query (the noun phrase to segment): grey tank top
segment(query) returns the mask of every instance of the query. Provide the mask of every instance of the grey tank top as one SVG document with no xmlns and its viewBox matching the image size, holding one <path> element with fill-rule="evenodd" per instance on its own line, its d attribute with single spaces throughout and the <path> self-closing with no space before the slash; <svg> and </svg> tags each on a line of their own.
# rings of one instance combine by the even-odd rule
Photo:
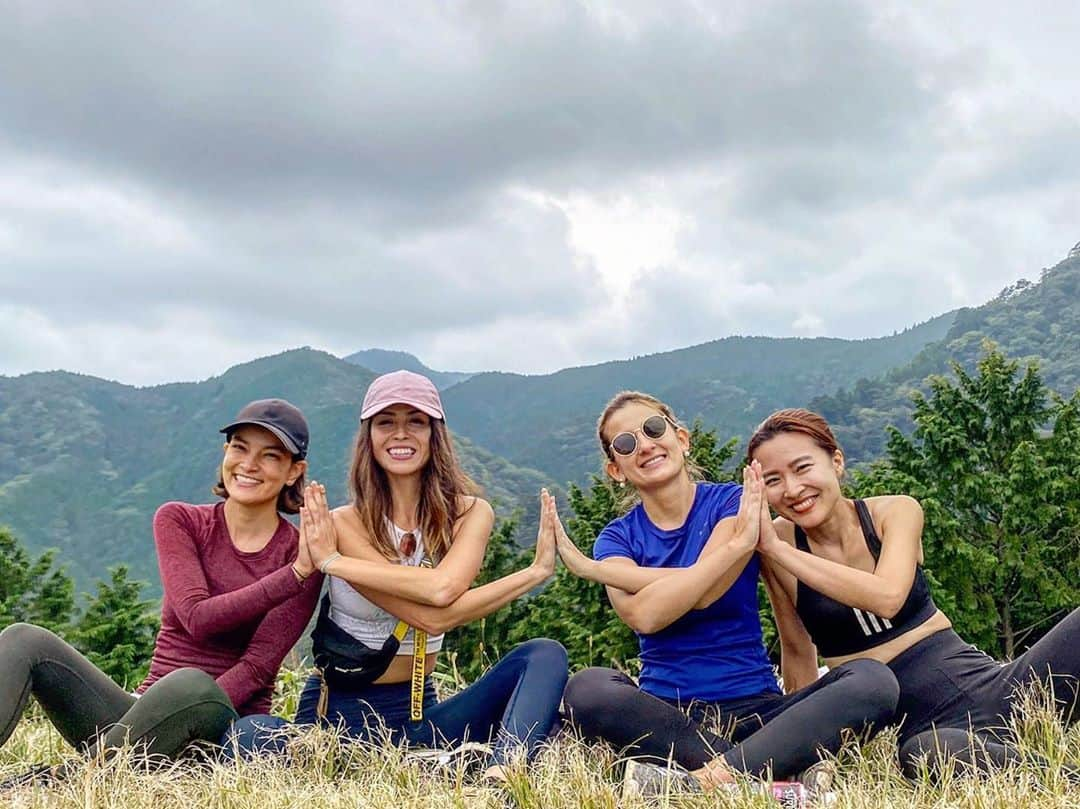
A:
<svg viewBox="0 0 1080 809">
<path fill-rule="evenodd" d="M 400 620 L 370 601 L 354 589 L 347 581 L 330 575 L 329 580 L 330 609 L 329 616 L 332 621 L 359 641 L 372 648 L 380 648 Z M 400 552 L 401 541 L 406 532 L 391 523 L 391 532 L 395 548 L 399 549 L 400 564 L 418 566 L 424 558 L 425 552 L 423 540 L 419 530 L 411 532 L 417 539 L 415 552 L 408 558 L 401 557 Z M 397 650 L 399 655 L 412 655 L 414 647 L 414 631 L 411 627 Z M 426 650 L 428 654 L 441 650 L 444 634 L 427 637 Z"/>
</svg>

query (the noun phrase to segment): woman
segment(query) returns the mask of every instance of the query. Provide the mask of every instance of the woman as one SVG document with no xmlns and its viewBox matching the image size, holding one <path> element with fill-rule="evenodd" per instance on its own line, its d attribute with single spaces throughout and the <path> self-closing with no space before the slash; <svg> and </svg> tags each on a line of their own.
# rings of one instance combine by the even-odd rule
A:
<svg viewBox="0 0 1080 809">
<path fill-rule="evenodd" d="M 805 650 L 813 642 L 829 667 L 860 659 L 886 662 L 899 681 L 900 762 L 907 777 L 917 778 L 920 758 L 929 753 L 935 770 L 942 755 L 983 770 L 1020 759 L 1016 748 L 1010 744 L 1004 727 L 1014 708 L 1014 689 L 1037 680 L 1053 688 L 1062 719 L 1069 724 L 1077 717 L 1077 680 L 1080 675 L 1080 610 L 1075 610 L 1023 655 L 1003 665 L 959 639 L 948 617 L 935 606 L 921 568 L 923 515 L 920 504 L 909 496 L 893 495 L 851 500 L 840 494 L 845 459 L 826 420 L 809 410 L 787 409 L 767 417 L 750 439 L 747 456 L 761 465 L 768 502 L 779 516 L 773 522 L 763 508 L 759 552 L 777 579 L 787 609 L 795 609 L 808 633 L 799 639 Z"/>
<path fill-rule="evenodd" d="M 431 678 L 446 631 L 489 614 L 544 582 L 554 571 L 554 503 L 545 490 L 542 494 L 542 514 L 534 561 L 529 567 L 487 584 L 470 589 L 481 565 L 494 518 L 490 505 L 475 494 L 475 487 L 457 463 L 437 390 L 427 378 L 404 370 L 374 379 L 365 396 L 351 467 L 352 503 L 329 514 L 321 503 L 311 510 L 304 525 L 312 560 L 330 577 L 328 621 L 373 651 L 383 647 L 400 621 L 413 628 L 402 634 L 397 652 L 371 685 L 344 686 L 334 683 L 325 669 L 308 681 L 301 695 L 296 722 L 340 725 L 350 735 L 364 740 L 388 731 L 393 741 L 429 747 L 454 745 L 466 739 L 495 742 L 484 776 L 500 780 L 513 753 L 521 747 L 530 760 L 553 728 L 567 674 L 566 650 L 552 640 L 534 640 L 518 646 L 471 686 L 443 702 L 437 702 Z M 236 742 L 245 750 L 275 747 L 268 733 L 285 722 L 263 717 L 238 724 Z M 415 650 L 419 629 L 427 639 Z"/>
<path fill-rule="evenodd" d="M 224 454 L 214 492 L 224 500 L 210 506 L 171 502 L 159 507 L 152 524 L 163 588 L 162 617 L 148 676 L 132 695 L 115 683 L 77 651 L 47 629 L 17 623 L 0 632 L 0 744 L 8 739 L 32 694 L 65 740 L 90 756 L 130 743 L 151 756 L 174 758 L 195 741 L 216 741 L 237 714 L 260 713 L 268 708 L 277 670 L 304 628 L 312 612 L 321 582 L 296 530 L 279 513 L 296 513 L 302 500 L 309 430 L 301 411 L 282 399 L 252 401 L 225 428 Z"/>
<path fill-rule="evenodd" d="M 570 679 L 564 699 L 567 709 L 586 737 L 604 739 L 636 756 L 675 761 L 707 788 L 733 780 L 738 773 L 791 777 L 818 761 L 818 750 L 838 751 L 843 730 L 875 729 L 893 716 L 897 683 L 883 664 L 858 660 L 817 678 L 817 662 L 808 645 L 792 642 L 803 631 L 791 610 L 773 602 L 781 636 L 786 694 L 781 693 L 763 645 L 757 605 L 757 546 L 763 486 L 756 466 L 746 467 L 742 485 L 696 482 L 689 459 L 689 434 L 668 406 L 648 394 L 625 390 L 610 401 L 598 421 L 597 434 L 606 459 L 605 472 L 620 486 L 632 486 L 642 502 L 600 532 L 590 560 L 579 553 L 562 531 L 557 532 L 559 554 L 573 573 L 604 584 L 617 614 L 639 635 L 642 669 L 638 687 L 623 673 L 601 668 L 586 669 Z M 733 730 L 730 742 L 702 726 L 709 715 Z M 653 778 L 650 768 L 628 767 L 632 777 Z"/>
</svg>

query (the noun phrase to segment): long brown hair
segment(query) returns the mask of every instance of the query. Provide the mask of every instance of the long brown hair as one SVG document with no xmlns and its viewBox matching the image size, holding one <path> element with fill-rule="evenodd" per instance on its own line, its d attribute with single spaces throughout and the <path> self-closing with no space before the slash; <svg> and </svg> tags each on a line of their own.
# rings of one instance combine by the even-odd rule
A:
<svg viewBox="0 0 1080 809">
<path fill-rule="evenodd" d="M 418 525 L 426 551 L 437 561 L 444 557 L 452 544 L 454 527 L 475 500 L 465 509 L 460 508 L 463 498 L 480 496 L 481 489 L 464 471 L 457 460 L 450 434 L 443 420 L 431 417 L 430 456 L 421 473 L 421 488 L 418 518 Z M 392 496 L 386 472 L 375 460 L 371 445 L 372 417 L 361 421 L 355 441 L 349 483 L 352 501 L 363 527 L 380 553 L 390 560 L 397 560 L 397 554 L 390 531 L 393 515 Z"/>
<path fill-rule="evenodd" d="M 749 440 L 747 450 L 747 461 L 752 460 L 755 452 L 762 444 L 782 433 L 799 433 L 807 436 L 832 457 L 840 447 L 827 421 L 818 413 L 802 408 L 789 408 L 776 411 L 764 420 L 756 429 Z"/>
<path fill-rule="evenodd" d="M 602 453 L 607 461 L 614 461 L 614 455 L 611 449 L 610 442 L 603 434 L 608 421 L 615 413 L 630 404 L 637 403 L 656 408 L 677 429 L 687 429 L 678 419 L 670 406 L 650 394 L 631 390 L 622 390 L 609 400 L 597 421 L 596 432 Z M 620 511 L 625 511 L 640 500 L 640 496 L 633 485 L 627 482 L 622 488 L 625 492 L 617 504 Z M 684 468 L 689 479 L 695 482 L 705 480 L 704 470 L 688 455 L 684 457 Z"/>
</svg>

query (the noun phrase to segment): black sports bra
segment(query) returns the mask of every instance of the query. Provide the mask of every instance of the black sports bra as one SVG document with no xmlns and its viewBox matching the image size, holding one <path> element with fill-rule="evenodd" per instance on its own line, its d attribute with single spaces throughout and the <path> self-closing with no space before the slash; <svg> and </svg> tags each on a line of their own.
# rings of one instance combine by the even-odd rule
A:
<svg viewBox="0 0 1080 809">
<path fill-rule="evenodd" d="M 933 601 L 921 567 L 917 565 L 911 589 L 899 612 L 891 619 L 886 619 L 864 610 L 846 605 L 813 589 L 799 579 L 797 586 L 796 610 L 822 657 L 833 657 L 850 655 L 875 647 L 914 628 L 927 620 L 936 613 L 937 608 Z M 881 553 L 881 542 L 876 532 L 867 506 L 861 499 L 854 502 L 866 544 L 876 562 Z M 812 554 L 804 531 L 795 525 L 796 548 Z"/>
</svg>

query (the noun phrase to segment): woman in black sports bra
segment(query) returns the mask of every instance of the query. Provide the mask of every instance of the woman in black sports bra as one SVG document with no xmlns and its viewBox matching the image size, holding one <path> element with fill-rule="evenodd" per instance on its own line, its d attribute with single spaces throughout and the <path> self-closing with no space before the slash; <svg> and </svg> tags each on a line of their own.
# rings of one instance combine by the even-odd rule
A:
<svg viewBox="0 0 1080 809">
<path fill-rule="evenodd" d="M 900 683 L 900 762 L 906 776 L 916 778 L 921 754 L 928 754 L 933 767 L 945 758 L 983 770 L 1020 760 L 1006 730 L 1017 686 L 1039 680 L 1051 687 L 1063 721 L 1068 725 L 1080 717 L 1080 609 L 1074 610 L 1019 659 L 1002 664 L 965 642 L 953 631 L 951 621 L 934 605 L 921 568 L 923 513 L 918 501 L 900 494 L 853 500 L 843 497 L 840 488 L 845 459 L 825 419 L 802 408 L 775 412 L 759 426 L 749 441 L 748 457 L 761 463 L 768 504 L 780 515 L 773 521 L 764 507 L 758 548 L 774 605 L 795 611 L 806 630 L 805 636 L 784 638 L 792 652 L 813 643 L 829 668 L 862 656 L 888 664 Z"/>
</svg>

